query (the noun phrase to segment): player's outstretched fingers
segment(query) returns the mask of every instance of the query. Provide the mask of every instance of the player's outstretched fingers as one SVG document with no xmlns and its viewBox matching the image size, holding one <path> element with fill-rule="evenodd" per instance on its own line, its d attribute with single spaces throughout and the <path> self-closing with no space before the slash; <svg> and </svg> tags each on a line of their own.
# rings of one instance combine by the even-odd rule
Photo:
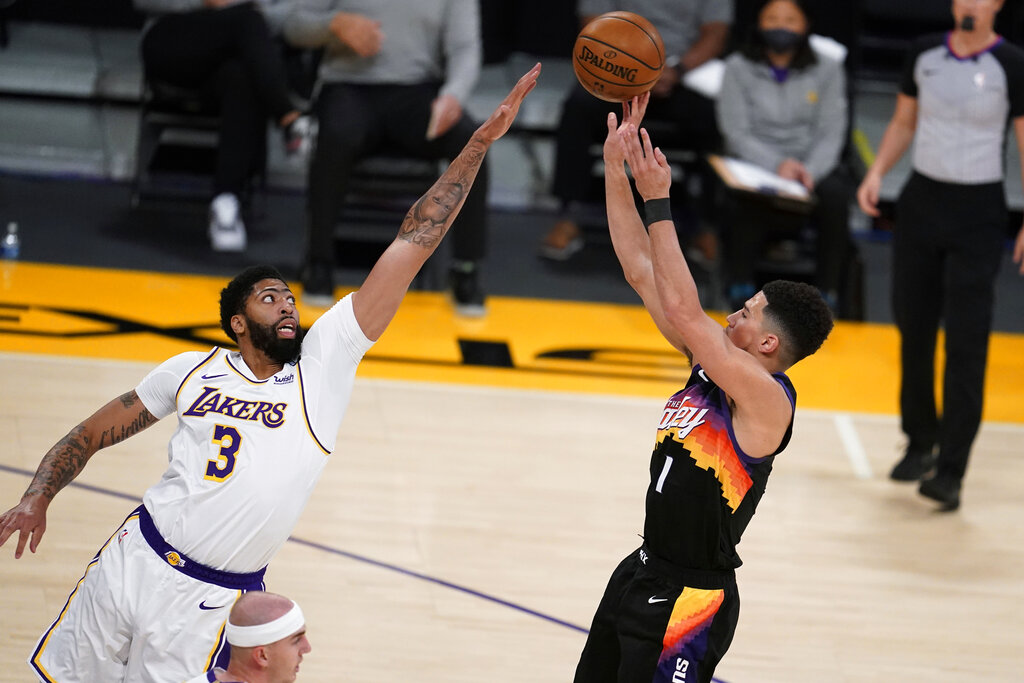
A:
<svg viewBox="0 0 1024 683">
<path fill-rule="evenodd" d="M 541 69 L 541 63 L 539 62 L 525 74 L 521 77 L 507 99 L 515 98 L 520 104 L 526 96 L 536 85 Z"/>
<path fill-rule="evenodd" d="M 18 532 L 18 539 L 15 549 L 15 559 L 20 558 L 27 543 L 34 554 L 46 528 L 46 521 L 45 514 L 34 509 L 23 500 L 19 505 L 0 516 L 0 545 L 4 544 L 14 533 Z"/>
<path fill-rule="evenodd" d="M 656 147 L 654 151 L 655 151 L 655 158 L 658 164 L 662 169 L 664 171 L 671 173 L 671 170 L 666 156 L 659 147 Z"/>
<path fill-rule="evenodd" d="M 538 62 L 532 69 L 522 76 L 516 84 L 486 121 L 477 130 L 478 134 L 488 143 L 495 141 L 507 132 L 516 116 L 523 100 L 530 91 L 534 88 L 541 69 L 541 63 Z"/>
<path fill-rule="evenodd" d="M 46 523 L 44 521 L 31 531 L 31 539 L 29 544 L 29 548 L 32 553 L 36 553 L 37 548 L 46 529 Z"/>
<path fill-rule="evenodd" d="M 650 90 L 637 97 L 634 97 L 634 103 L 632 106 L 630 120 L 634 125 L 639 126 L 645 115 L 646 111 L 651 95 Z"/>
<path fill-rule="evenodd" d="M 27 542 L 30 538 L 31 532 L 27 531 L 24 529 L 20 529 L 15 552 L 15 559 L 19 559 L 22 555 Z"/>
<path fill-rule="evenodd" d="M 631 170 L 635 173 L 640 169 L 639 160 L 639 147 L 637 143 L 635 126 L 629 124 L 619 128 L 618 135 L 624 156 Z"/>
<path fill-rule="evenodd" d="M 653 143 L 652 145 L 648 131 L 643 127 L 640 132 L 645 158 L 649 160 L 653 160 L 654 156 Z"/>
<path fill-rule="evenodd" d="M 0 546 L 2 546 L 13 532 L 15 528 L 9 524 L 7 513 L 6 515 L 0 516 Z"/>
</svg>

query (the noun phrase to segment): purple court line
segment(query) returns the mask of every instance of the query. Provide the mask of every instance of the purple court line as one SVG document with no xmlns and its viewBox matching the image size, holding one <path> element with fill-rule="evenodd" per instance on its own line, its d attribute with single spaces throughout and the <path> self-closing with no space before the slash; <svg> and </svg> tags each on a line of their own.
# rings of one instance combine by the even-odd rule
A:
<svg viewBox="0 0 1024 683">
<path fill-rule="evenodd" d="M 585 634 L 589 633 L 588 629 L 557 618 L 479 591 L 398 566 L 318 543 L 297 538 L 293 536 L 288 539 L 298 544 L 345 557 L 414 578 L 429 582 L 516 610 L 541 619 Z"/>
<path fill-rule="evenodd" d="M 497 597 L 435 577 L 327 545 L 290 536 L 289 541 L 304 546 L 357 561 L 431 583 L 500 605 L 566 628 L 582 633 L 587 634 L 589 630 L 572 623 Z M 78 488 L 138 503 L 142 501 L 138 497 L 98 486 L 72 481 L 69 485 Z M 34 473 L 0 463 L 0 471 L 32 477 Z M 721 679 L 712 678 L 713 683 L 727 683 Z"/>
<path fill-rule="evenodd" d="M 289 541 L 304 546 L 347 558 L 451 589 L 497 604 L 510 608 L 541 619 L 585 634 L 589 632 L 586 628 L 577 625 L 497 597 L 435 577 L 320 543 L 290 536 Z M 81 489 L 130 501 L 137 504 L 142 500 L 136 496 L 97 486 L 73 481 L 69 485 Z M 22 469 L 0 464 L 0 471 L 32 477 L 34 473 Z"/>
</svg>

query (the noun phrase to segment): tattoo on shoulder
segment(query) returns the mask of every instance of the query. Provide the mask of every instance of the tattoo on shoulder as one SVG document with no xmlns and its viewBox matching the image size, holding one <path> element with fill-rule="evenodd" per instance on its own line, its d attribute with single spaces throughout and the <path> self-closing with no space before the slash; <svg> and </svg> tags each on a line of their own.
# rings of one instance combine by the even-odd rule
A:
<svg viewBox="0 0 1024 683">
<path fill-rule="evenodd" d="M 139 400 L 136 391 L 132 390 L 125 393 L 120 396 L 119 400 L 124 408 L 130 408 L 134 406 Z"/>
</svg>

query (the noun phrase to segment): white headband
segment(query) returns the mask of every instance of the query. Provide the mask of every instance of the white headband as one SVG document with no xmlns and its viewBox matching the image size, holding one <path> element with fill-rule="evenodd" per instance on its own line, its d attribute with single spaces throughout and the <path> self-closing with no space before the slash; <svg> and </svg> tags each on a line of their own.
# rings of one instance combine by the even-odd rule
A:
<svg viewBox="0 0 1024 683">
<path fill-rule="evenodd" d="M 293 603 L 292 609 L 280 617 L 264 624 L 249 626 L 239 626 L 227 621 L 225 631 L 227 640 L 230 645 L 238 647 L 252 647 L 268 645 L 293 634 L 300 630 L 305 624 L 303 613 L 297 604 Z"/>
</svg>

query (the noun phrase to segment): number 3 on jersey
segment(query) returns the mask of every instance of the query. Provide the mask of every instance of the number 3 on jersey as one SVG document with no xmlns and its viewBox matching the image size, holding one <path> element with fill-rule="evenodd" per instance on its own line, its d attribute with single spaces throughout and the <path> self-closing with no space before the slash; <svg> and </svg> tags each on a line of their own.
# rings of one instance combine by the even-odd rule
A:
<svg viewBox="0 0 1024 683">
<path fill-rule="evenodd" d="M 234 427 L 217 424 L 215 428 L 212 442 L 220 447 L 216 457 L 208 461 L 204 479 L 217 482 L 223 482 L 231 476 L 236 464 L 236 455 L 240 447 L 241 436 Z"/>
</svg>

